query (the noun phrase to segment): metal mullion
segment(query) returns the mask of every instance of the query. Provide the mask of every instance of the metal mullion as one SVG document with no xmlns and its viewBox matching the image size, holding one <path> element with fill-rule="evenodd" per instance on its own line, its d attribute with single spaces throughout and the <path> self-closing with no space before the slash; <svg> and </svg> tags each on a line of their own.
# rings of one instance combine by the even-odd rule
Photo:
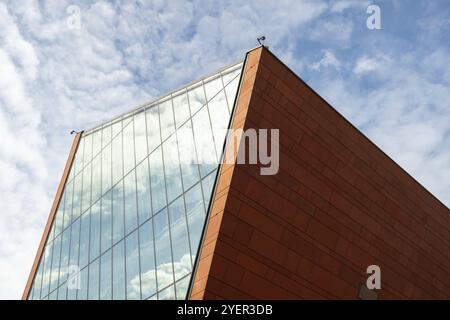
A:
<svg viewBox="0 0 450 320">
<path fill-rule="evenodd" d="M 138 251 L 138 264 L 140 283 L 140 295 L 139 300 L 142 300 L 142 287 L 140 263 L 140 246 L 139 225 L 140 227 L 139 218 L 139 210 L 137 192 L 137 173 L 136 166 L 137 161 L 136 140 L 136 132 L 135 123 L 134 119 L 136 114 L 132 116 L 133 133 L 134 155 L 135 161 L 134 165 L 135 175 L 135 192 L 136 212 L 137 226 L 135 230 L 129 233 L 135 232 L 137 233 L 138 245 L 137 249 Z M 144 122 L 146 117 L 145 112 L 145 108 L 143 112 L 144 120 Z M 146 146 L 147 152 L 145 153 L 148 153 L 148 149 L 147 140 L 146 142 Z M 145 135 L 147 135 L 147 133 L 145 130 Z M 134 170 L 132 168 L 132 170 L 130 172 Z M 145 125 L 146 127 L 146 122 Z"/>
<path fill-rule="evenodd" d="M 173 283 L 175 283 L 174 269 L 173 266 L 173 258 L 172 239 L 170 221 L 169 209 L 168 204 L 168 197 L 166 180 L 165 169 L 165 159 L 163 145 L 162 140 L 161 119 L 160 105 L 159 103 L 158 108 L 159 128 L 160 132 L 161 146 L 162 164 L 163 166 L 164 184 L 166 199 L 166 206 L 169 235 L 170 247 L 171 253 L 171 257 L 172 263 L 171 261 L 172 269 Z M 159 298 L 159 290 L 158 292 L 158 300 Z M 173 106 L 172 104 L 172 108 L 173 110 Z"/>
<path fill-rule="evenodd" d="M 146 138 L 147 146 L 149 154 L 146 158 L 147 160 L 148 171 L 150 192 L 150 207 L 152 215 L 151 216 L 152 233 L 153 247 L 154 265 L 155 275 L 156 293 L 155 293 L 158 298 L 158 280 L 156 260 L 156 246 L 154 229 L 154 217 L 156 213 L 153 212 L 153 206 L 152 189 L 151 180 L 152 182 L 150 163 L 150 155 L 159 147 L 157 147 L 153 150 L 150 152 L 148 145 L 147 119 L 147 114 L 146 114 L 148 109 L 146 108 L 144 112 L 145 112 L 146 131 Z M 159 120 L 159 105 L 157 105 L 158 109 L 158 124 L 160 127 Z M 161 129 L 159 129 L 160 133 L 161 135 Z M 161 149 L 162 151 L 162 145 L 160 145 Z M 159 140 L 162 140 L 161 136 Z"/>
</svg>

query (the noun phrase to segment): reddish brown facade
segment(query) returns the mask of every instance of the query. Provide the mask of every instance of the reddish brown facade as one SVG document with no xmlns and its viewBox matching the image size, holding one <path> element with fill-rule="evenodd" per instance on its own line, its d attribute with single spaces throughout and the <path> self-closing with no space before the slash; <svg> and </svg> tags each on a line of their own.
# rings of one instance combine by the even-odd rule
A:
<svg viewBox="0 0 450 320">
<path fill-rule="evenodd" d="M 280 128 L 280 170 L 275 176 L 262 176 L 255 165 L 222 165 L 220 170 L 190 294 L 190 299 L 357 299 L 368 276 L 366 270 L 369 265 L 378 265 L 381 269 L 381 289 L 375 291 L 379 299 L 450 299 L 450 211 L 355 128 L 263 46 L 248 53 L 231 127 L 235 129 L 262 128 Z"/>
</svg>

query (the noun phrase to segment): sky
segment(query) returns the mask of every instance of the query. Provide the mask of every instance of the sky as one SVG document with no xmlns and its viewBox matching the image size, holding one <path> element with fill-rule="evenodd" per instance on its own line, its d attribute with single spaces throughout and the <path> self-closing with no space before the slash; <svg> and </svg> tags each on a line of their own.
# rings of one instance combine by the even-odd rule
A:
<svg viewBox="0 0 450 320">
<path fill-rule="evenodd" d="M 408 172 L 450 208 L 450 2 L 446 0 L 399 0 L 385 1 L 343 0 L 213 1 L 187 0 L 153 1 L 0 0 L 0 299 L 20 299 L 58 186 L 73 138 L 69 131 L 87 129 L 228 64 L 244 58 L 246 51 L 257 46 L 257 36 L 265 35 L 271 50 L 315 90 Z M 373 12 L 367 8 L 376 4 L 380 10 L 380 29 L 369 28 Z"/>
</svg>

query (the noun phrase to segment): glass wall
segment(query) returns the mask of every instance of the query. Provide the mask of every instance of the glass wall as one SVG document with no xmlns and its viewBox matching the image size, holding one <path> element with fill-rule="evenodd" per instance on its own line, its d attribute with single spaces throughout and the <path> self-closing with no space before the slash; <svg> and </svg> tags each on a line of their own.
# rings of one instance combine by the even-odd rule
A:
<svg viewBox="0 0 450 320">
<path fill-rule="evenodd" d="M 70 173 L 30 291 L 29 299 L 185 299 L 202 232 L 215 178 L 238 85 L 242 67 L 240 63 L 197 82 L 99 127 L 84 133 L 80 141 Z"/>
</svg>

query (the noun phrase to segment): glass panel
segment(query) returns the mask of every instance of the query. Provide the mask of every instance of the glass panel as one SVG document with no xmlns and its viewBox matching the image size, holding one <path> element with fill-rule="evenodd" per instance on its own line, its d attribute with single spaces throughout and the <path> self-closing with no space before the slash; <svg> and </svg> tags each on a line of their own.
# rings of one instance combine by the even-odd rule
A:
<svg viewBox="0 0 450 320">
<path fill-rule="evenodd" d="M 102 130 L 101 129 L 96 131 L 92 134 L 93 138 L 93 157 L 97 156 L 101 149 Z"/>
<path fill-rule="evenodd" d="M 211 194 L 213 190 L 214 184 L 216 178 L 216 174 L 217 170 L 215 170 L 202 180 L 203 197 L 205 201 L 205 208 L 207 211 L 211 198 Z"/>
<path fill-rule="evenodd" d="M 176 288 L 176 295 L 178 300 L 185 300 L 186 298 L 187 293 L 190 279 L 190 276 L 186 276 L 186 277 L 180 280 L 175 284 Z"/>
<path fill-rule="evenodd" d="M 44 265 L 42 281 L 41 298 L 41 299 L 47 296 L 49 292 L 50 277 L 51 273 L 52 256 L 53 246 L 53 242 L 49 242 L 51 243 L 47 243 L 44 253 Z"/>
<path fill-rule="evenodd" d="M 80 245 L 79 264 L 80 268 L 84 268 L 88 263 L 89 255 L 89 246 L 90 224 L 90 211 L 88 211 L 82 215 L 81 218 L 80 240 Z"/>
<path fill-rule="evenodd" d="M 161 132 L 161 137 L 163 141 L 172 133 L 174 132 L 174 118 L 172 105 L 172 101 L 170 99 L 163 102 L 159 105 L 160 118 Z"/>
<path fill-rule="evenodd" d="M 118 133 L 122 131 L 122 121 L 120 120 L 116 120 L 112 125 L 112 138 L 114 139 Z"/>
<path fill-rule="evenodd" d="M 151 200 L 150 187 L 149 166 L 147 158 L 141 164 L 137 166 L 136 170 L 137 180 L 137 194 L 138 212 L 139 224 L 141 224 L 148 219 L 151 215 Z"/>
<path fill-rule="evenodd" d="M 123 182 L 121 181 L 112 189 L 113 201 L 113 244 L 117 242 L 123 238 L 125 234 L 124 223 L 124 219 L 123 186 Z"/>
<path fill-rule="evenodd" d="M 167 211 L 166 208 L 154 217 L 154 226 L 155 244 L 156 254 L 157 276 L 157 280 L 158 288 L 164 288 L 170 284 L 174 282 L 173 273 L 170 238 L 170 234 Z"/>
<path fill-rule="evenodd" d="M 140 252 L 141 285 L 142 294 L 142 298 L 146 299 L 147 298 L 155 293 L 157 289 L 156 286 L 156 273 L 154 252 L 153 229 L 153 221 L 149 220 L 139 228 Z"/>
<path fill-rule="evenodd" d="M 72 219 L 75 219 L 80 216 L 81 212 L 81 207 L 82 183 L 82 179 L 83 175 L 81 172 L 79 175 L 75 177 L 74 183 L 73 202 L 73 215 Z"/>
<path fill-rule="evenodd" d="M 215 97 L 216 94 L 223 89 L 222 81 L 220 77 L 216 77 L 216 78 L 209 81 L 204 84 L 205 91 L 208 102 Z M 226 102 L 224 106 L 226 107 Z"/>
<path fill-rule="evenodd" d="M 112 258 L 111 249 L 101 256 L 100 282 L 100 299 L 103 300 L 110 300 L 112 297 Z"/>
<path fill-rule="evenodd" d="M 111 125 L 109 124 L 105 124 L 102 131 L 102 148 L 106 147 L 111 141 Z"/>
<path fill-rule="evenodd" d="M 131 123 L 123 129 L 123 150 L 124 158 L 123 156 L 124 162 L 124 174 L 126 175 L 129 171 L 135 167 L 135 160 L 134 139 L 134 135 L 133 122 L 129 122 Z"/>
<path fill-rule="evenodd" d="M 85 140 L 84 149 L 84 155 L 83 159 L 84 165 L 85 167 L 92 159 L 92 135 L 86 135 L 84 139 Z"/>
<path fill-rule="evenodd" d="M 198 84 L 194 86 L 188 90 L 189 103 L 191 108 L 191 114 L 194 115 L 202 106 L 206 104 L 206 100 L 204 91 L 203 87 L 200 82 Z"/>
<path fill-rule="evenodd" d="M 147 136 L 146 127 L 145 112 L 142 111 L 134 116 L 134 126 L 136 154 L 136 164 L 140 163 L 148 154 L 147 149 Z"/>
<path fill-rule="evenodd" d="M 111 197 L 113 192 L 109 191 L 102 199 L 101 206 L 102 206 L 101 213 L 101 251 L 102 253 L 111 248 L 112 242 L 112 199 Z"/>
<path fill-rule="evenodd" d="M 175 294 L 174 286 L 172 284 L 171 286 L 167 288 L 160 292 L 159 291 L 158 298 L 160 300 L 172 300 L 176 299 Z"/>
<path fill-rule="evenodd" d="M 55 234 L 57 234 L 61 233 L 63 228 L 64 212 L 64 206 L 65 196 L 65 192 L 63 192 L 55 217 L 54 227 L 55 229 Z"/>
<path fill-rule="evenodd" d="M 63 223 L 61 231 L 68 227 L 68 226 L 72 219 L 72 209 L 73 189 L 73 181 L 66 185 L 64 193 L 64 217 L 62 217 L 61 222 Z"/>
<path fill-rule="evenodd" d="M 140 299 L 140 274 L 139 265 L 138 234 L 137 230 L 132 233 L 126 238 L 126 278 L 127 286 L 126 284 L 127 296 L 127 300 L 133 300 Z"/>
<path fill-rule="evenodd" d="M 202 176 L 206 176 L 212 170 L 217 167 L 216 152 L 215 154 L 214 142 L 210 125 L 208 113 L 207 109 L 203 108 L 201 111 L 196 114 L 193 118 L 193 123 L 194 135 L 197 149 L 198 159 Z"/>
<path fill-rule="evenodd" d="M 198 184 L 187 192 L 185 196 L 187 214 L 187 218 L 189 227 L 190 240 L 191 246 L 193 253 L 197 252 L 202 231 L 204 226 L 205 216 L 205 212 L 201 188 L 199 184 Z"/>
<path fill-rule="evenodd" d="M 100 249 L 101 233 L 100 235 L 101 204 L 99 200 L 91 207 L 90 230 L 90 249 L 89 260 L 90 262 L 97 258 L 100 254 Z"/>
<path fill-rule="evenodd" d="M 147 125 L 148 145 L 148 149 L 149 153 L 151 152 L 157 147 L 161 144 L 160 127 L 159 121 L 158 106 L 153 106 L 148 109 L 146 113 Z"/>
<path fill-rule="evenodd" d="M 42 276 L 44 262 L 43 257 L 40 262 L 37 273 L 35 277 L 33 287 L 34 287 L 33 298 L 34 299 L 40 299 L 41 295 Z"/>
<path fill-rule="evenodd" d="M 124 244 L 123 240 L 113 247 L 113 299 L 118 300 L 125 300 L 125 261 Z"/>
<path fill-rule="evenodd" d="M 87 267 L 80 271 L 80 290 L 78 290 L 77 297 L 78 300 L 87 300 L 88 296 L 87 297 L 88 289 L 88 267 Z"/>
<path fill-rule="evenodd" d="M 129 233 L 137 227 L 137 212 L 136 183 L 135 170 L 132 170 L 124 179 L 124 189 L 125 211 L 125 234 Z"/>
<path fill-rule="evenodd" d="M 57 300 L 66 300 L 67 298 L 67 283 L 65 282 L 58 288 L 57 293 Z"/>
<path fill-rule="evenodd" d="M 214 137 L 217 150 L 220 156 L 223 150 L 225 137 L 229 122 L 230 115 L 228 110 L 225 96 L 224 91 L 220 91 L 214 98 L 208 102 L 208 106 L 211 119 Z"/>
<path fill-rule="evenodd" d="M 122 144 L 122 134 L 121 132 L 113 139 L 112 144 L 112 176 L 113 180 L 112 181 L 113 185 L 115 184 L 123 178 L 123 165 Z"/>
<path fill-rule="evenodd" d="M 60 262 L 59 281 L 59 285 L 67 280 L 69 262 L 70 244 L 70 240 L 71 228 L 67 228 L 63 233 L 62 236 L 61 253 Z"/>
<path fill-rule="evenodd" d="M 178 128 L 190 117 L 190 113 L 187 95 L 187 93 L 183 93 L 178 95 L 173 98 L 173 105 L 176 124 L 177 129 Z"/>
<path fill-rule="evenodd" d="M 95 203 L 101 196 L 102 171 L 102 166 L 101 168 L 102 162 L 101 156 L 100 154 L 93 160 L 92 173 L 92 203 Z"/>
<path fill-rule="evenodd" d="M 70 255 L 69 266 L 73 267 L 77 267 L 78 265 L 79 248 L 80 232 L 80 219 L 77 219 L 72 225 L 71 230 L 70 253 Z M 67 299 L 72 300 L 76 299 L 77 289 L 75 288 L 68 288 Z"/>
<path fill-rule="evenodd" d="M 74 161 L 74 165 L 75 171 L 74 170 L 75 175 L 82 171 L 83 167 L 84 148 L 84 142 L 85 140 L 83 136 L 80 140 L 79 144 L 75 157 Z"/>
<path fill-rule="evenodd" d="M 97 259 L 89 265 L 89 283 L 88 296 L 89 300 L 98 300 L 99 298 L 99 259 Z"/>
<path fill-rule="evenodd" d="M 192 125 L 191 121 L 189 121 L 183 125 L 180 130 L 180 133 L 177 134 L 181 168 L 182 173 L 183 185 L 184 190 L 187 190 L 199 180 L 199 172 L 198 163 L 194 141 L 192 129 Z"/>
<path fill-rule="evenodd" d="M 225 86 L 225 90 L 229 107 L 230 112 L 234 104 L 239 84 L 241 69 L 234 70 L 236 71 L 230 73 L 223 76 L 223 81 Z"/>
<path fill-rule="evenodd" d="M 110 143 L 108 146 L 106 146 L 101 155 L 102 159 L 102 195 L 106 192 L 111 189 L 112 183 L 112 178 L 111 173 L 112 175 L 111 160 L 111 153 L 112 151 Z"/>
<path fill-rule="evenodd" d="M 61 235 L 59 235 L 55 238 L 54 243 L 53 254 L 51 271 L 50 280 L 50 292 L 57 288 L 58 284 L 59 272 L 60 261 L 61 243 Z"/>
<path fill-rule="evenodd" d="M 192 267 L 191 256 L 189 245 L 188 229 L 187 228 L 185 211 L 183 197 L 180 197 L 169 206 L 170 227 L 171 233 L 174 273 L 175 277 L 175 281 L 180 279 L 184 276 L 191 272 Z"/>
<path fill-rule="evenodd" d="M 163 145 L 164 163 L 166 182 L 168 202 L 170 202 L 182 193 L 182 187 L 180 169 L 177 146 L 176 135 L 172 135 Z"/>
<path fill-rule="evenodd" d="M 91 186 L 92 168 L 92 164 L 88 164 L 83 171 L 83 181 L 82 202 L 82 213 L 83 213 L 90 207 L 91 203 Z"/>
<path fill-rule="evenodd" d="M 158 148 L 150 155 L 149 160 L 150 164 L 151 184 L 151 191 L 153 212 L 157 212 L 161 209 L 166 206 L 166 195 L 164 177 L 164 173 L 162 161 L 162 155 L 161 148 Z"/>
</svg>

